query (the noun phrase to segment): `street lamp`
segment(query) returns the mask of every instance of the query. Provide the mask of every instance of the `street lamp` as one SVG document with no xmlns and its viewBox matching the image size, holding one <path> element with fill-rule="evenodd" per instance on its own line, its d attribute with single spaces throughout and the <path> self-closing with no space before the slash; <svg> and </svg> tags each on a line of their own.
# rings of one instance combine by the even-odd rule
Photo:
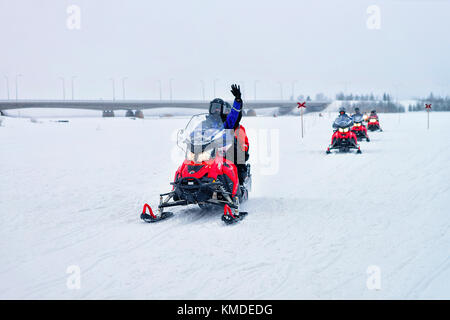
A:
<svg viewBox="0 0 450 320">
<path fill-rule="evenodd" d="M 74 100 L 74 80 L 76 77 L 77 76 L 72 76 L 71 79 L 71 88 L 72 100 Z"/>
<path fill-rule="evenodd" d="M 213 96 L 216 97 L 216 82 L 220 80 L 218 79 L 214 79 L 213 84 Z"/>
<path fill-rule="evenodd" d="M 62 92 L 63 100 L 65 100 L 65 81 L 64 77 L 59 77 L 59 78 L 62 82 Z"/>
<path fill-rule="evenodd" d="M 282 101 L 283 99 L 283 91 L 282 82 L 278 82 L 278 83 L 280 87 L 280 97 Z"/>
<path fill-rule="evenodd" d="M 123 96 L 123 100 L 125 100 L 125 80 L 129 79 L 127 77 L 123 77 L 122 80 L 122 86 Z"/>
<path fill-rule="evenodd" d="M 255 80 L 254 83 L 254 100 L 258 99 L 257 98 L 257 89 L 256 91 L 257 87 L 257 82 L 258 84 L 259 80 Z"/>
<path fill-rule="evenodd" d="M 242 97 L 245 101 L 245 83 L 244 81 L 240 81 L 240 83 L 242 87 L 241 91 L 242 93 Z"/>
<path fill-rule="evenodd" d="M 202 93 L 203 101 L 207 100 L 205 98 L 205 84 L 203 80 L 200 80 L 200 81 L 202 88 Z"/>
<path fill-rule="evenodd" d="M 173 97 L 172 86 L 172 81 L 175 79 L 170 78 L 169 82 L 170 92 L 170 100 L 171 102 Z"/>
</svg>

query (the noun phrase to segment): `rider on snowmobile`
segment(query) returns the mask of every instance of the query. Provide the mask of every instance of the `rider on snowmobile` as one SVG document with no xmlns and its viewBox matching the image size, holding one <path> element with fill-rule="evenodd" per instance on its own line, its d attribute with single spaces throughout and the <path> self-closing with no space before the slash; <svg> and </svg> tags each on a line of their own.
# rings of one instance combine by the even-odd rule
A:
<svg viewBox="0 0 450 320">
<path fill-rule="evenodd" d="M 233 106 L 219 98 L 216 98 L 210 102 L 209 112 L 210 116 L 220 119 L 225 129 L 232 129 L 234 132 L 235 142 L 233 145 L 233 152 L 230 160 L 234 162 L 238 171 L 239 183 L 242 185 L 248 173 L 246 162 L 249 157 L 249 144 L 245 129 L 240 123 L 242 116 L 243 103 L 241 97 L 240 86 L 234 84 L 231 87 L 231 92 L 235 98 Z"/>
<path fill-rule="evenodd" d="M 354 110 L 355 112 L 352 116 L 353 119 L 355 116 L 362 116 L 362 115 L 359 108 L 357 106 Z"/>
<path fill-rule="evenodd" d="M 376 110 L 372 110 L 369 117 L 376 117 L 374 118 L 378 119 L 378 114 L 377 116 Z"/>
<path fill-rule="evenodd" d="M 333 128 L 336 129 L 338 128 L 337 122 L 343 121 L 348 119 L 348 120 L 352 122 L 349 125 L 350 127 L 353 126 L 353 121 L 351 117 L 347 114 L 346 115 L 346 111 L 345 107 L 340 107 L 339 110 L 339 115 L 333 123 Z"/>
</svg>

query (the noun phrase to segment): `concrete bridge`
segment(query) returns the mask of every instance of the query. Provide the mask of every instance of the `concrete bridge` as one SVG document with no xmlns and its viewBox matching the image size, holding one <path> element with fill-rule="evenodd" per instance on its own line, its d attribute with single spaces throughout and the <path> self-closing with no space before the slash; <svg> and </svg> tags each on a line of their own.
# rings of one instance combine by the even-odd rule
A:
<svg viewBox="0 0 450 320">
<path fill-rule="evenodd" d="M 143 117 L 142 110 L 146 109 L 167 108 L 190 108 L 203 109 L 207 110 L 209 107 L 209 101 L 195 100 L 106 100 L 0 100 L 0 111 L 5 110 L 32 108 L 57 108 L 78 109 L 97 110 L 102 111 L 103 117 L 113 117 L 116 110 L 127 110 L 126 116 Z M 250 100 L 244 102 L 245 110 L 271 108 L 279 108 L 281 113 L 287 113 L 297 107 L 297 101 L 277 100 Z M 331 102 L 329 101 L 308 101 L 306 104 L 307 108 L 305 112 L 323 111 Z"/>
</svg>

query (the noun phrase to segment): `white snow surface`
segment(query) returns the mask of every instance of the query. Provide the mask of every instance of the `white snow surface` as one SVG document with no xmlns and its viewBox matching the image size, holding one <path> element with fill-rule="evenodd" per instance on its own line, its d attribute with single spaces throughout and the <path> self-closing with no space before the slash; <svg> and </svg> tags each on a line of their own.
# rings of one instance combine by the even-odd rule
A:
<svg viewBox="0 0 450 320">
<path fill-rule="evenodd" d="M 250 214 L 237 225 L 227 226 L 220 219 L 222 212 L 205 212 L 194 206 L 174 210 L 175 217 L 156 224 L 141 222 L 139 215 L 145 202 L 157 207 L 160 193 L 170 191 L 169 184 L 180 161 L 174 138 L 178 129 L 184 126 L 188 118 L 135 119 L 117 118 L 70 118 L 70 123 L 58 123 L 51 119 L 31 119 L 1 117 L 0 140 L 0 299 L 353 299 L 450 299 L 450 293 L 450 160 L 450 113 L 431 113 L 431 130 L 426 129 L 426 113 L 379 114 L 384 132 L 370 133 L 371 142 L 361 142 L 362 154 L 325 154 L 331 135 L 332 113 L 319 118 L 316 114 L 305 114 L 305 138 L 300 139 L 300 117 L 264 117 L 242 118 L 249 135 L 254 190 L 242 208 Z M 379 266 L 380 273 L 380 290 L 368 290 L 368 266 Z M 69 289 L 67 283 L 72 275 L 65 272 L 69 266 L 79 266 L 80 272 L 80 289 Z M 273 157 L 269 162 L 263 157 L 268 147 Z M 275 140 L 267 146 L 271 140 L 264 138 L 269 131 Z"/>
</svg>

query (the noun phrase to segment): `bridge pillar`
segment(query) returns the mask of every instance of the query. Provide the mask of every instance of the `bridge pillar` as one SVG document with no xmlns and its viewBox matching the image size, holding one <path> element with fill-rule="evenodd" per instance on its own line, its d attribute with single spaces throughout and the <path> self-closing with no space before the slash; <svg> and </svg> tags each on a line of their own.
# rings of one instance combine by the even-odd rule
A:
<svg viewBox="0 0 450 320">
<path fill-rule="evenodd" d="M 105 117 L 114 117 L 115 115 L 113 110 L 103 110 L 103 112 L 102 116 Z"/>
<path fill-rule="evenodd" d="M 135 115 L 133 111 L 129 109 L 129 110 L 126 111 L 125 117 L 134 117 Z"/>
<path fill-rule="evenodd" d="M 138 118 L 142 119 L 144 118 L 144 114 L 143 114 L 142 110 L 136 110 L 135 113 L 135 117 Z"/>
<path fill-rule="evenodd" d="M 249 109 L 246 114 L 246 116 L 252 116 L 252 117 L 257 115 L 255 110 L 253 109 Z"/>
</svg>

